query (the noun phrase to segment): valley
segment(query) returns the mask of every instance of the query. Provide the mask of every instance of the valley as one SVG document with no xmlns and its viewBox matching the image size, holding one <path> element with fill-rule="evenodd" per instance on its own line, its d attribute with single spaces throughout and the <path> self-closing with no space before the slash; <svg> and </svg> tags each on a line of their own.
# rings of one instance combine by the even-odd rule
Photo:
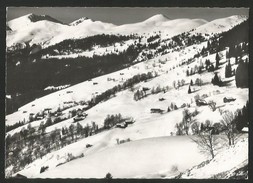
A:
<svg viewBox="0 0 253 183">
<path fill-rule="evenodd" d="M 31 178 L 103 178 L 112 176 L 114 178 L 195 178 L 217 178 L 226 179 L 230 177 L 238 178 L 235 172 L 248 165 L 248 135 L 247 130 L 249 126 L 248 107 L 249 103 L 248 74 L 249 52 L 248 27 L 248 17 L 237 15 L 214 20 L 209 22 L 202 19 L 178 19 L 172 20 L 160 14 L 134 24 L 117 25 L 92 20 L 86 17 L 77 20 L 69 24 L 65 24 L 51 17 L 30 14 L 8 22 L 7 39 L 7 95 L 6 136 L 6 164 L 5 171 L 6 177 L 14 177 L 19 174 Z M 248 177 L 247 171 L 242 175 L 244 179 Z M 205 140 L 204 145 L 195 139 Z M 210 138 L 211 150 L 206 138 Z"/>
</svg>

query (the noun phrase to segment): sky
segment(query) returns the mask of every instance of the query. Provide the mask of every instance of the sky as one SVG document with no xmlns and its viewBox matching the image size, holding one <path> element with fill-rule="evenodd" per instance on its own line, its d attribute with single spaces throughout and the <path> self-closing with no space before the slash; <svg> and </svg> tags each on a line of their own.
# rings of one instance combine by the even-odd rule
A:
<svg viewBox="0 0 253 183">
<path fill-rule="evenodd" d="M 197 18 L 204 19 L 210 21 L 218 18 L 222 18 L 234 15 L 248 15 L 249 12 L 247 8 L 170 8 L 166 7 L 160 8 L 144 8 L 137 7 L 135 8 L 100 7 L 41 7 L 37 8 L 33 7 L 7 7 L 7 21 L 11 20 L 18 17 L 31 13 L 39 15 L 48 15 L 64 23 L 69 23 L 82 17 L 86 17 L 104 22 L 112 23 L 118 25 L 130 23 L 134 23 L 143 21 L 152 16 L 158 14 L 162 14 L 171 19 L 184 18 L 190 18 L 192 19 Z"/>
</svg>

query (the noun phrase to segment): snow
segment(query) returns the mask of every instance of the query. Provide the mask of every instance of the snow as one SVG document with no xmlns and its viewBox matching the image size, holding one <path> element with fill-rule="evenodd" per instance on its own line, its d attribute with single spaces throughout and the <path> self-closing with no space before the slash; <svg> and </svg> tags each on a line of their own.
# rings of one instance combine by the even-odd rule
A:
<svg viewBox="0 0 253 183">
<path fill-rule="evenodd" d="M 45 20 L 43 21 L 33 22 L 29 19 L 29 15 L 12 20 L 7 23 L 14 31 L 8 32 L 6 40 L 7 46 L 8 47 L 15 45 L 16 43 L 20 43 L 30 41 L 32 42 L 29 44 L 40 44 L 44 47 L 58 43 L 66 39 L 78 39 L 83 38 L 89 36 L 100 34 L 125 34 L 127 35 L 135 33 L 142 35 L 145 33 L 148 34 L 153 34 L 155 32 L 162 31 L 162 37 L 171 37 L 173 36 L 197 27 L 207 22 L 201 19 L 182 19 L 170 20 L 162 15 L 156 15 L 142 22 L 117 26 L 113 24 L 109 23 L 105 23 L 100 21 L 94 21 L 85 17 L 75 21 L 69 25 L 60 24 L 50 21 Z"/>
<path fill-rule="evenodd" d="M 211 33 L 215 34 L 216 33 L 220 33 L 226 31 L 227 31 L 236 25 L 246 20 L 247 18 L 247 16 L 243 16 L 235 15 L 226 18 L 222 18 L 214 20 L 196 28 L 197 29 L 192 32 L 199 33 L 204 33 L 202 34 L 208 33 L 206 34 Z"/>
<path fill-rule="evenodd" d="M 206 165 L 200 168 L 194 168 L 188 172 L 183 175 L 182 178 L 193 179 L 197 179 L 210 178 L 220 173 L 230 171 L 230 170 L 235 168 L 236 167 L 240 168 L 241 164 L 248 164 L 248 139 L 247 135 L 242 136 L 235 145 L 231 147 L 227 147 L 222 151 L 216 155 L 214 159 L 213 159 Z"/>
<path fill-rule="evenodd" d="M 133 34 L 146 35 L 152 35 L 156 33 L 160 33 L 162 39 L 168 38 L 194 29 L 193 33 L 202 33 L 204 34 L 209 32 L 218 33 L 229 30 L 234 26 L 246 20 L 247 16 L 233 16 L 208 22 L 202 19 L 177 19 L 171 20 L 160 14 L 154 16 L 142 22 L 130 24 L 120 25 L 119 26 L 109 23 L 98 21 L 94 21 L 86 17 L 81 18 L 73 22 L 69 25 L 54 22 L 46 19 L 34 22 L 29 18 L 30 14 L 10 21 L 9 20 L 8 25 L 13 31 L 8 31 L 6 41 L 7 47 L 20 43 L 31 41 L 31 44 L 40 44 L 44 47 L 58 43 L 66 39 L 79 39 L 98 34 L 119 34 L 126 35 Z"/>
<path fill-rule="evenodd" d="M 8 99 L 11 99 L 12 98 L 11 95 L 6 95 L 7 100 Z"/>
<path fill-rule="evenodd" d="M 123 82 L 137 74 L 152 72 L 157 72 L 158 76 L 145 82 L 138 83 L 131 89 L 135 91 L 144 87 L 152 88 L 157 86 L 170 88 L 166 93 L 162 92 L 151 95 L 149 90 L 147 97 L 137 101 L 133 99 L 134 93 L 129 89 L 119 92 L 113 97 L 106 101 L 101 102 L 95 106 L 84 112 L 89 115 L 78 123 L 84 126 L 94 121 L 99 127 L 103 126 L 104 120 L 108 114 L 116 114 L 121 113 L 123 117 L 132 117 L 136 122 L 124 129 L 114 128 L 88 137 L 54 151 L 28 165 L 18 173 L 33 178 L 103 178 L 109 172 L 116 178 L 172 178 L 184 171 L 183 178 L 205 178 L 214 176 L 219 173 L 228 171 L 246 162 L 248 157 L 247 150 L 247 133 L 240 137 L 234 147 L 224 147 L 211 162 L 200 168 L 191 168 L 208 159 L 207 155 L 200 152 L 196 144 L 187 136 L 173 136 L 176 132 L 175 125 L 181 122 L 183 110 L 188 108 L 191 113 L 196 109 L 199 113 L 192 119 L 198 123 L 203 123 L 208 119 L 213 124 L 219 122 L 222 118 L 220 111 L 228 110 L 233 112 L 243 107 L 248 99 L 248 89 L 236 88 L 234 78 L 225 78 L 224 74 L 225 64 L 221 65 L 217 71 L 223 81 L 231 80 L 230 85 L 225 87 L 219 87 L 211 84 L 211 79 L 215 75 L 211 72 L 205 72 L 186 77 L 186 70 L 200 64 L 209 59 L 211 63 L 215 63 L 215 54 L 211 54 L 205 57 L 198 58 L 188 65 L 177 66 L 192 57 L 208 43 L 204 42 L 198 45 L 193 45 L 178 51 L 172 50 L 167 54 L 159 55 L 152 59 L 144 61 L 124 69 L 94 78 L 90 81 L 86 81 L 72 86 L 49 86 L 44 89 L 62 89 L 37 99 L 19 108 L 18 111 L 6 116 L 6 125 L 12 125 L 21 120 L 28 120 L 30 113 L 38 113 L 49 107 L 55 112 L 58 108 L 70 107 L 62 112 L 66 117 L 71 110 L 85 107 L 77 103 L 81 101 L 88 101 L 94 96 Z M 198 27 L 195 31 L 203 33 L 207 31 L 215 33 L 227 30 L 244 19 L 243 17 L 233 16 L 228 18 L 216 20 L 208 23 L 201 19 L 182 19 L 170 20 L 162 15 L 156 15 L 140 23 L 118 26 L 89 19 L 85 17 L 68 25 L 61 24 L 44 20 L 36 22 L 29 22 L 25 16 L 19 19 L 20 27 L 15 28 L 15 19 L 9 25 L 14 31 L 7 35 L 7 45 L 11 45 L 17 42 L 30 41 L 34 43 L 43 43 L 48 46 L 68 38 L 79 38 L 104 32 L 113 34 L 118 33 L 127 34 L 131 32 L 142 34 L 147 33 L 151 35 L 156 31 L 161 30 L 162 39 Z M 56 58 L 99 55 L 113 52 L 113 45 L 105 48 L 97 46 L 91 51 L 80 52 L 75 49 L 72 54 L 55 56 Z M 217 108 L 214 112 L 209 106 L 196 106 L 194 98 L 197 94 L 201 96 L 206 95 L 205 102 L 215 101 Z M 73 123 L 73 117 L 46 128 L 47 133 L 63 127 L 67 127 Z M 187 93 L 191 79 L 194 83 L 197 78 L 201 78 L 205 84 L 201 86 L 192 86 L 193 93 Z M 116 43 L 115 47 L 121 52 L 136 40 L 129 40 L 120 45 Z M 184 79 L 186 84 L 178 89 L 173 88 L 173 81 L 178 81 Z M 83 152 L 84 156 L 72 161 L 66 162 L 68 152 L 79 157 Z M 150 113 L 150 108 L 158 108 L 164 110 L 163 114 Z M 167 112 L 167 108 L 174 102 L 180 109 Z M 12 135 L 28 125 L 26 124 L 6 133 Z M 223 103 L 223 97 L 231 97 L 237 99 L 229 103 Z M 44 119 L 31 122 L 31 126 L 37 128 Z M 130 138 L 130 142 L 118 145 L 115 139 L 124 140 Z M 222 63 L 226 63 L 225 50 L 220 52 Z M 47 171 L 41 174 L 39 173 L 42 166 L 50 166 Z M 181 104 L 190 104 L 190 107 L 181 108 Z M 91 148 L 86 148 L 86 144 L 93 144 Z M 66 163 L 58 167 L 58 163 Z M 159 101 L 160 97 L 166 100 Z M 12 170 L 9 166 L 6 171 Z M 235 59 L 231 59 L 232 65 Z M 225 27 L 219 26 L 221 23 Z"/>
<path fill-rule="evenodd" d="M 135 88 L 146 87 L 152 88 L 160 85 L 161 87 L 166 86 L 172 87 L 173 80 L 177 80 L 186 79 L 186 84 L 193 80 L 194 82 L 197 78 L 201 78 L 203 82 L 208 84 L 200 87 L 200 91 L 191 94 L 187 94 L 188 89 L 188 85 L 186 85 L 178 90 L 173 89 L 164 94 L 151 95 L 137 102 L 133 101 L 133 93 L 128 91 L 124 91 L 116 94 L 116 98 L 112 98 L 111 100 L 104 102 L 87 111 L 89 115 L 85 121 L 93 120 L 100 125 L 107 114 L 118 113 L 126 113 L 126 115 L 130 115 L 141 121 L 143 117 L 140 116 L 149 116 L 150 110 L 151 108 L 158 107 L 166 110 L 171 102 L 175 102 L 178 107 L 185 103 L 191 103 L 197 93 L 200 95 L 206 94 L 209 96 L 204 100 L 208 101 L 213 100 L 219 106 L 225 110 L 229 109 L 232 110 L 240 109 L 244 105 L 248 98 L 248 90 L 244 89 L 236 88 L 234 81 L 230 87 L 220 87 L 211 85 L 210 83 L 213 73 L 196 74 L 186 78 L 186 74 L 184 72 L 187 68 L 195 66 L 198 60 L 187 66 L 176 67 L 174 70 L 169 71 L 169 68 L 175 66 L 183 60 L 192 56 L 203 45 L 194 45 L 186 48 L 187 52 L 184 51 L 174 52 L 143 62 L 122 70 L 95 78 L 90 81 L 86 81 L 76 85 L 61 90 L 40 98 L 23 106 L 16 112 L 6 116 L 6 124 L 11 125 L 21 120 L 29 118 L 29 113 L 23 113 L 23 111 L 28 111 L 35 114 L 46 108 L 52 108 L 55 112 L 59 106 L 63 106 L 64 102 L 73 101 L 89 100 L 95 95 L 100 93 L 121 83 L 127 79 L 139 73 L 146 73 L 150 71 L 156 71 L 161 75 L 149 81 L 149 82 L 137 84 Z M 210 113 L 215 117 L 213 121 L 218 122 L 220 117 L 217 111 L 213 113 L 207 106 L 206 109 L 199 114 L 204 118 L 200 117 L 199 121 L 203 121 L 208 117 Z M 231 104 L 223 105 L 223 98 L 229 96 L 226 94 L 237 99 Z M 215 62 L 215 54 L 206 56 L 203 60 L 207 58 L 212 62 Z M 166 58 L 168 60 L 160 69 L 158 60 L 163 60 Z M 162 97 L 166 99 L 165 101 L 161 102 L 157 100 Z M 116 80 L 114 81 L 108 81 L 108 77 Z M 224 63 L 220 70 L 222 72 L 225 66 Z M 94 81 L 98 83 L 97 85 L 93 85 Z M 118 106 L 109 108 L 105 106 Z M 220 94 L 215 93 L 218 89 Z M 156 67 L 152 67 L 155 62 Z M 220 77 L 224 80 L 224 75 Z M 124 75 L 120 75 L 120 73 L 124 73 Z M 123 107 L 122 103 L 126 103 Z M 70 91 L 73 93 L 66 93 Z M 136 113 L 137 110 L 140 114 Z M 168 78 L 173 78 L 172 80 Z"/>
<path fill-rule="evenodd" d="M 171 169 L 176 166 L 179 171 L 183 171 L 190 167 L 199 163 L 205 159 L 204 155 L 200 154 L 196 144 L 192 142 L 190 138 L 186 137 L 160 137 L 158 138 L 153 138 L 135 141 L 128 142 L 120 145 L 114 146 L 90 155 L 86 155 L 82 158 L 74 160 L 64 165 L 59 166 L 39 175 L 30 176 L 33 178 L 39 177 L 40 178 L 55 178 L 59 177 L 66 178 L 101 178 L 105 177 L 106 173 L 110 172 L 114 178 L 127 178 L 136 177 L 142 174 L 147 174 L 158 170 Z M 184 153 L 186 149 L 191 149 L 191 152 Z M 105 138 L 104 143 L 109 142 Z M 85 171 L 76 171 L 81 169 Z M 24 170 L 23 174 L 26 175 Z"/>
<path fill-rule="evenodd" d="M 70 58 L 85 57 L 92 57 L 95 55 L 100 56 L 108 54 L 112 54 L 113 52 L 115 55 L 118 51 L 119 53 L 125 51 L 129 46 L 127 45 L 133 45 L 133 44 L 135 40 L 136 39 L 132 39 L 124 42 L 122 42 L 122 45 L 115 44 L 115 45 L 104 47 L 94 46 L 91 51 L 83 51 L 75 50 L 71 52 L 78 52 L 76 53 L 66 53 L 63 55 L 58 54 L 56 55 L 48 55 L 42 57 L 44 58 L 56 58 L 60 59 L 65 58 Z M 116 46 L 116 50 L 115 48 Z M 117 49 L 117 52 L 116 51 Z"/>
<path fill-rule="evenodd" d="M 19 23 L 21 27 L 16 29 L 16 30 L 8 34 L 7 33 L 6 41 L 7 47 L 8 47 L 17 43 L 30 42 L 29 45 L 36 44 L 45 44 L 56 36 L 60 35 L 62 31 L 68 27 L 69 26 L 65 25 L 45 20 L 43 21 L 32 22 L 28 24 L 23 25 L 23 23 L 18 20 L 18 24 Z M 17 20 L 11 20 L 13 21 L 10 25 L 14 24 Z"/>
<path fill-rule="evenodd" d="M 249 131 L 248 127 L 245 127 L 241 130 L 244 132 L 249 132 Z"/>
<path fill-rule="evenodd" d="M 68 87 L 71 85 L 64 85 L 60 86 L 55 86 L 57 87 L 53 86 L 49 86 L 44 89 L 45 90 L 60 90 Z"/>
</svg>

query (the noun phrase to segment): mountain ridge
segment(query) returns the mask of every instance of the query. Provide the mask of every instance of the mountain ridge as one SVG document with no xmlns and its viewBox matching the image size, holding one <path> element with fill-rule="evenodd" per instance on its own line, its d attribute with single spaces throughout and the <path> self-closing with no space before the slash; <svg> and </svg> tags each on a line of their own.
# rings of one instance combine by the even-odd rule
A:
<svg viewBox="0 0 253 183">
<path fill-rule="evenodd" d="M 182 19 L 171 19 L 161 14 L 155 15 L 141 22 L 119 25 L 119 26 L 109 23 L 99 21 L 95 21 L 85 16 L 74 21 L 69 24 L 65 24 L 47 15 L 40 15 L 30 14 L 14 19 L 8 22 L 7 25 L 12 31 L 7 33 L 7 48 L 18 43 L 23 43 L 30 40 L 33 44 L 52 45 L 60 42 L 66 39 L 81 39 L 85 37 L 100 34 L 114 34 L 129 35 L 135 33 L 141 35 L 146 33 L 151 35 L 155 32 L 161 32 L 163 37 L 169 38 L 178 34 L 189 31 L 195 28 L 197 33 L 206 33 L 210 25 L 214 32 L 221 32 L 229 29 L 235 25 L 246 19 L 246 17 L 236 15 L 207 22 L 205 19 L 190 19 L 186 18 Z M 227 21 L 224 27 L 219 27 L 219 25 Z"/>
</svg>

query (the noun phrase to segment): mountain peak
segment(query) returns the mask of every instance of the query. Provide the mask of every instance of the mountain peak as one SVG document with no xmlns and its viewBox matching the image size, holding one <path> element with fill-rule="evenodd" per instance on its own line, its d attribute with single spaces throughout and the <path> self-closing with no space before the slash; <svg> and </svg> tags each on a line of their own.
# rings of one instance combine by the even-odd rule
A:
<svg viewBox="0 0 253 183">
<path fill-rule="evenodd" d="M 171 20 L 169 18 L 162 14 L 157 14 L 151 17 L 144 21 L 147 22 L 155 22 L 153 21 L 157 22 L 161 22 Z"/>
</svg>

